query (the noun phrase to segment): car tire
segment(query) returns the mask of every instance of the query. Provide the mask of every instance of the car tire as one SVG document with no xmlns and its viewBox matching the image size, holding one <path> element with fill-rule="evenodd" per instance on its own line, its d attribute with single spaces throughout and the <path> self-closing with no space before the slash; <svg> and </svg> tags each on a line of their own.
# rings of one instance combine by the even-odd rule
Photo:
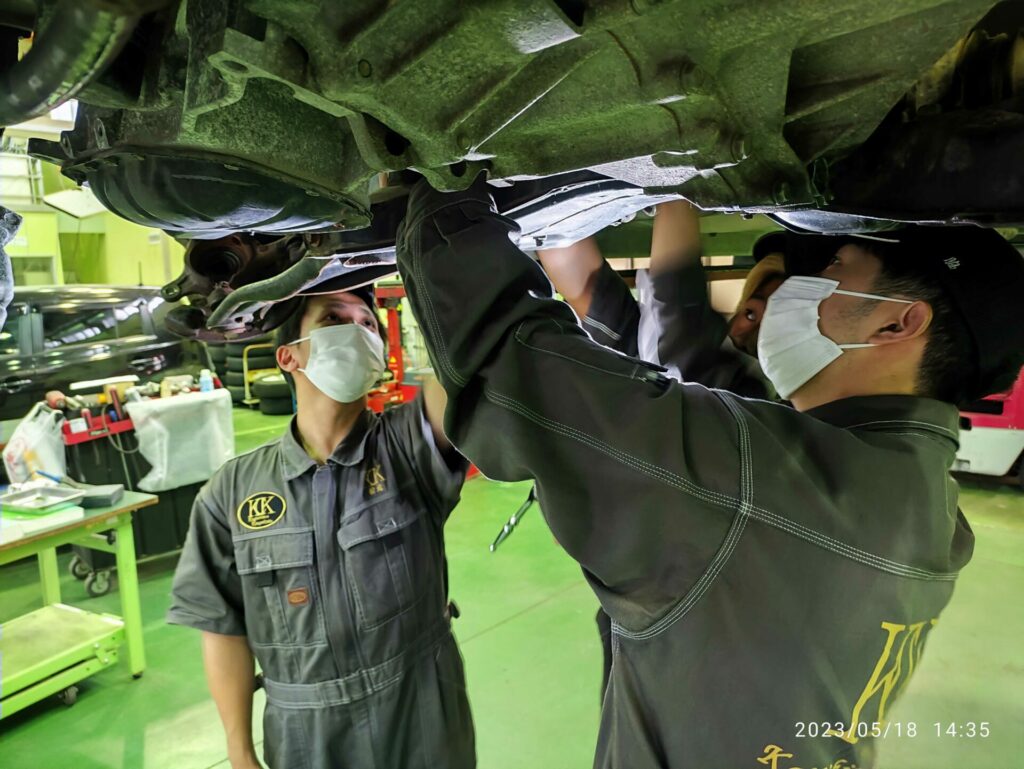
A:
<svg viewBox="0 0 1024 769">
<path fill-rule="evenodd" d="M 235 387 L 244 387 L 244 374 L 240 371 L 229 371 L 224 374 L 224 384 Z"/>
<path fill-rule="evenodd" d="M 274 399 L 281 398 L 287 399 L 290 403 L 292 396 L 291 391 L 283 375 L 281 374 L 268 374 L 259 377 L 252 382 L 251 389 L 255 396 L 261 399 L 266 398 Z"/>
<path fill-rule="evenodd" d="M 263 344 L 273 344 L 271 335 L 265 335 L 260 337 L 238 342 L 228 342 L 223 346 L 228 350 L 228 354 L 235 356 L 241 356 L 245 348 L 252 345 Z"/>
<path fill-rule="evenodd" d="M 223 346 L 226 351 L 224 354 L 233 357 L 241 357 L 246 348 L 254 344 L 273 344 L 269 337 L 260 337 L 256 339 L 248 339 L 244 342 L 229 342 Z M 268 347 L 261 347 L 260 349 L 251 351 L 249 355 L 258 354 L 273 353 L 273 349 Z"/>
<path fill-rule="evenodd" d="M 228 353 L 227 349 L 225 345 L 210 345 L 208 344 L 206 348 L 209 354 L 211 360 L 217 367 L 221 367 L 225 364 Z"/>
<path fill-rule="evenodd" d="M 247 356 L 248 360 L 248 365 L 250 370 L 264 369 L 272 369 L 276 368 L 276 357 L 272 354 L 267 354 L 262 352 L 256 353 L 251 353 Z M 229 355 L 226 360 L 228 371 L 243 372 L 243 359 L 241 356 Z"/>
<path fill-rule="evenodd" d="M 266 415 L 289 415 L 294 413 L 293 401 L 290 395 L 286 398 L 275 397 L 261 398 L 259 404 L 260 412 Z"/>
<path fill-rule="evenodd" d="M 239 403 L 245 400 L 245 388 L 242 386 L 233 386 L 229 385 L 226 389 L 228 390 L 234 402 Z"/>
</svg>

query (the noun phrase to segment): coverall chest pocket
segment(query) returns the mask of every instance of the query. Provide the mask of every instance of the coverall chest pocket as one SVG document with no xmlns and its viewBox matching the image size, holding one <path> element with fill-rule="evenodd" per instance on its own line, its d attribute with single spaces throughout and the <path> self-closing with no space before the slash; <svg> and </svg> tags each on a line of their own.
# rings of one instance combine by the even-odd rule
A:
<svg viewBox="0 0 1024 769">
<path fill-rule="evenodd" d="M 432 555 L 432 540 L 427 517 L 422 510 L 412 506 L 396 494 L 387 499 L 376 501 L 344 519 L 338 533 L 339 544 L 345 552 L 346 581 L 354 598 L 362 628 L 367 629 L 378 627 L 408 610 L 419 601 L 435 582 L 434 573 L 438 568 Z"/>
<path fill-rule="evenodd" d="M 287 531 L 236 539 L 234 543 L 237 569 L 242 581 L 247 635 L 251 643 L 258 646 L 277 645 L 307 646 L 326 643 L 324 614 L 314 564 L 314 540 L 312 531 Z"/>
</svg>

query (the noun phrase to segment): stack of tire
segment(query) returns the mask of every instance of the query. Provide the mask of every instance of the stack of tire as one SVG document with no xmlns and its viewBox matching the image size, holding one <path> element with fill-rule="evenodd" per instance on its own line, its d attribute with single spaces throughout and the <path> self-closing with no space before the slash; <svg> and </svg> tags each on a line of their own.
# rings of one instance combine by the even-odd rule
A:
<svg viewBox="0 0 1024 769">
<path fill-rule="evenodd" d="M 207 348 L 212 362 L 219 377 L 230 393 L 234 403 L 242 403 L 245 398 L 245 372 L 244 363 L 247 359 L 249 373 L 259 371 L 271 374 L 276 372 L 276 362 L 275 353 L 272 348 L 263 348 L 252 350 L 243 358 L 244 349 L 251 345 L 271 343 L 273 338 L 269 335 L 241 342 L 231 342 L 223 344 L 208 344 Z M 250 387 L 250 397 L 259 397 L 252 383 Z"/>
<path fill-rule="evenodd" d="M 259 406 L 261 413 L 268 415 L 279 415 L 292 414 L 294 410 L 293 398 L 291 390 L 282 374 L 278 372 L 259 375 L 253 382 L 250 388 L 255 397 L 259 398 Z"/>
</svg>

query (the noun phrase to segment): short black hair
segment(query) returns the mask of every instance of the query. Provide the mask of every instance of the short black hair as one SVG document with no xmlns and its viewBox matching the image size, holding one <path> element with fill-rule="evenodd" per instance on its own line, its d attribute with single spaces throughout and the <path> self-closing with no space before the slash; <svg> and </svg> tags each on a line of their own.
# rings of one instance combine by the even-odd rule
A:
<svg viewBox="0 0 1024 769">
<path fill-rule="evenodd" d="M 295 307 L 291 313 L 277 329 L 274 335 L 275 352 L 277 347 L 284 346 L 302 337 L 302 324 L 311 296 L 304 295 L 299 297 Z M 388 338 L 386 328 L 378 319 L 378 331 L 385 346 L 385 359 L 387 359 Z M 294 379 L 291 373 L 280 370 L 294 397 L 295 391 Z M 375 319 L 377 316 L 374 311 Z"/>
<path fill-rule="evenodd" d="M 301 336 L 301 326 L 308 304 L 309 296 L 301 296 L 292 312 L 278 328 L 274 334 L 275 349 L 288 344 Z M 290 372 L 280 370 L 294 397 L 295 393 L 294 378 Z"/>
<path fill-rule="evenodd" d="M 880 260 L 881 268 L 871 291 L 882 296 L 891 296 L 926 302 L 931 307 L 933 316 L 927 332 L 927 340 L 917 376 L 916 389 L 918 394 L 962 407 L 974 400 L 970 384 L 976 380 L 976 353 L 969 331 L 936 275 L 921 268 L 896 246 L 880 241 L 858 239 L 849 241 Z"/>
</svg>

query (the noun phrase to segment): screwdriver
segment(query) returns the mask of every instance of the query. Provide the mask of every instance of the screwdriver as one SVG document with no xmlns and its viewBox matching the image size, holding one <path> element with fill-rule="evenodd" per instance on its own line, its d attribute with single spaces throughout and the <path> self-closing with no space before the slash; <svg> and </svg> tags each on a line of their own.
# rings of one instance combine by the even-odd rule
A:
<svg viewBox="0 0 1024 769">
<path fill-rule="evenodd" d="M 531 487 L 530 491 L 526 500 L 504 525 L 502 529 L 490 546 L 490 552 L 495 552 L 498 546 L 508 538 L 521 521 L 523 516 L 536 500 L 536 492 L 535 487 Z"/>
</svg>

